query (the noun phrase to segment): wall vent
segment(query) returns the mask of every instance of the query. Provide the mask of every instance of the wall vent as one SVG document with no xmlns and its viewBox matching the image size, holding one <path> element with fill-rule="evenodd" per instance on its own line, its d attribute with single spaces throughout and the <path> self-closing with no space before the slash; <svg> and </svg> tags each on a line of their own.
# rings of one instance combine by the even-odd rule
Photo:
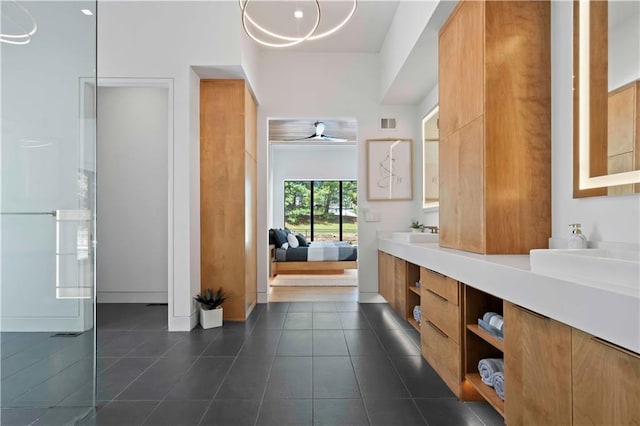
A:
<svg viewBox="0 0 640 426">
<path fill-rule="evenodd" d="M 380 129 L 383 130 L 395 130 L 396 128 L 396 119 L 394 118 L 381 118 L 380 121 Z"/>
</svg>

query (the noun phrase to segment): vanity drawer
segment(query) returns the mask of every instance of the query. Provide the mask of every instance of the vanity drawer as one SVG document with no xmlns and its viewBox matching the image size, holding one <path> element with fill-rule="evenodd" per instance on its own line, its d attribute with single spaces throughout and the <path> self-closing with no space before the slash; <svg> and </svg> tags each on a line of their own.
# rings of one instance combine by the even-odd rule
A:
<svg viewBox="0 0 640 426">
<path fill-rule="evenodd" d="M 433 271 L 421 267 L 421 281 L 424 288 L 442 297 L 454 305 L 459 305 L 459 285 L 457 281 L 451 278 Z"/>
<path fill-rule="evenodd" d="M 459 306 L 454 305 L 441 296 L 430 289 L 423 289 L 421 298 L 424 298 L 425 317 L 441 330 L 450 338 L 457 343 L 460 343 L 461 327 L 461 318 Z"/>
<path fill-rule="evenodd" d="M 453 391 L 457 394 L 461 379 L 461 369 L 460 346 L 435 325 L 428 320 L 424 320 L 421 329 L 423 336 L 421 340 L 422 344 L 422 351 L 423 355 L 441 377 Z"/>
</svg>

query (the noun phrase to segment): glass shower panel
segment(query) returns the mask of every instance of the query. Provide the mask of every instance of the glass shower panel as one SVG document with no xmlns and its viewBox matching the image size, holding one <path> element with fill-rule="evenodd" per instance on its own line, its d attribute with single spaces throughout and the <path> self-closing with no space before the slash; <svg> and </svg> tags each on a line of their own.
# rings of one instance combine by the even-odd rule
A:
<svg viewBox="0 0 640 426">
<path fill-rule="evenodd" d="M 94 414 L 95 398 L 96 345 L 95 340 L 95 151 L 96 1 L 24 1 L 0 0 L 0 108 L 1 124 L 0 157 L 0 385 L 1 415 L 0 424 L 73 424 Z"/>
</svg>

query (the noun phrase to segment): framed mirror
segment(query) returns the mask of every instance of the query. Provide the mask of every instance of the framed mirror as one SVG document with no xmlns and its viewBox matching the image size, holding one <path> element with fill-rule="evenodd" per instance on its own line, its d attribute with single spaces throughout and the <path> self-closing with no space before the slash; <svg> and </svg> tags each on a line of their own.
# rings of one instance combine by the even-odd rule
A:
<svg viewBox="0 0 640 426">
<path fill-rule="evenodd" d="M 439 109 L 437 105 L 423 120 L 422 125 L 423 153 L 423 174 L 423 209 L 428 211 L 439 209 L 439 130 L 438 125 Z"/>
<path fill-rule="evenodd" d="M 574 5 L 574 133 L 573 165 L 574 198 L 593 196 L 640 193 L 640 1 L 599 1 L 575 0 Z"/>
</svg>

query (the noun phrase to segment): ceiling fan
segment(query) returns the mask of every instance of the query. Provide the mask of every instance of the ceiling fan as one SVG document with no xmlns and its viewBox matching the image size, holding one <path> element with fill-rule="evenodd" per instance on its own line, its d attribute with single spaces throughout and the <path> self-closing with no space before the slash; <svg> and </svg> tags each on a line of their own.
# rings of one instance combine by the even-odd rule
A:
<svg viewBox="0 0 640 426">
<path fill-rule="evenodd" d="M 324 135 L 325 123 L 317 120 L 314 124 L 316 130 L 314 134 L 302 139 L 298 139 L 298 141 L 314 141 L 316 140 L 332 142 L 347 142 L 347 139 L 334 137 L 326 135 Z"/>
</svg>

